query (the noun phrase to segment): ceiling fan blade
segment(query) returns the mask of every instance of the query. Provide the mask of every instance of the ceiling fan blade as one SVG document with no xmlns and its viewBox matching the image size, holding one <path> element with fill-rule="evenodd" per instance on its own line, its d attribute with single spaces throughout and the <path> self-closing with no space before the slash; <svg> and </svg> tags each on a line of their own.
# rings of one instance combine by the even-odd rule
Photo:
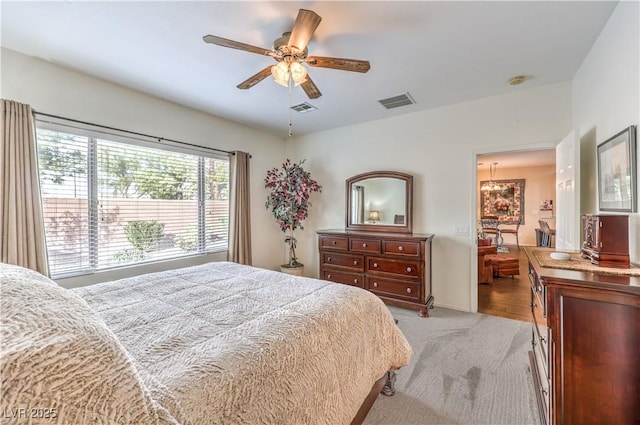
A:
<svg viewBox="0 0 640 425">
<path fill-rule="evenodd" d="M 290 36 L 288 47 L 291 50 L 295 50 L 294 53 L 298 53 L 304 51 L 309 41 L 312 37 L 322 18 L 314 12 L 309 10 L 300 9 Z"/>
<path fill-rule="evenodd" d="M 350 59 L 315 56 L 310 56 L 304 61 L 309 65 L 315 67 L 329 68 L 341 70 L 365 73 L 370 69 L 370 65 L 369 61 Z"/>
<path fill-rule="evenodd" d="M 322 94 L 319 90 L 318 88 L 312 80 L 309 75 L 307 75 L 306 80 L 306 81 L 301 84 L 301 86 L 307 95 L 310 99 L 316 99 L 323 95 Z"/>
<path fill-rule="evenodd" d="M 275 52 L 271 50 L 254 46 L 236 41 L 223 38 L 211 35 L 207 35 L 202 38 L 205 42 L 225 47 L 246 51 L 263 55 L 275 56 Z"/>
<path fill-rule="evenodd" d="M 271 70 L 272 66 L 270 65 L 249 78 L 241 83 L 237 85 L 237 88 L 242 89 L 248 89 L 252 87 L 271 75 Z"/>
</svg>

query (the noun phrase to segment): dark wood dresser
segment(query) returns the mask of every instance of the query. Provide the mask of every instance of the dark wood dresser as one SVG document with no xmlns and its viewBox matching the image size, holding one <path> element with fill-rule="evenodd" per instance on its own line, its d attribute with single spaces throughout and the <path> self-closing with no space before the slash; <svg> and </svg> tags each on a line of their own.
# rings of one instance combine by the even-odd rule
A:
<svg viewBox="0 0 640 425">
<path fill-rule="evenodd" d="M 551 253 L 553 249 L 526 247 L 525 251 L 529 261 L 529 275 L 531 284 L 532 334 L 532 349 L 529 356 L 540 416 L 542 424 L 584 425 L 597 424 L 640 425 L 640 276 L 602 273 L 587 260 L 581 259 L 579 251 L 574 253 L 570 262 L 580 271 L 551 267 L 548 260 L 540 260 Z"/>
<path fill-rule="evenodd" d="M 431 281 L 431 246 L 433 235 L 427 234 L 404 234 L 361 232 L 341 230 L 317 230 L 319 237 L 319 259 L 320 263 L 319 274 L 320 279 L 356 286 L 371 291 L 388 304 L 418 310 L 421 317 L 428 317 L 428 310 L 433 304 Z"/>
<path fill-rule="evenodd" d="M 629 268 L 630 263 L 629 250 L 629 217 L 626 215 L 604 215 L 582 214 L 583 238 L 582 255 L 596 265 L 608 267 Z"/>
</svg>

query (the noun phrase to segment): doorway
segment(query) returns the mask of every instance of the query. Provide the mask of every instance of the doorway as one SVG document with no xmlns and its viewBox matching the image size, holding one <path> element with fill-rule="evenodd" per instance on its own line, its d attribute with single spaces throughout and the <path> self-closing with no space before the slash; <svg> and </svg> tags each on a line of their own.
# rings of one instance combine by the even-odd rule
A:
<svg viewBox="0 0 640 425">
<path fill-rule="evenodd" d="M 478 283 L 474 287 L 477 311 L 486 314 L 518 320 L 528 321 L 530 317 L 530 287 L 527 274 L 528 262 L 523 247 L 538 245 L 537 237 L 538 219 L 544 219 L 554 228 L 555 212 L 555 183 L 556 163 L 555 148 L 547 146 L 527 150 L 480 153 L 476 155 L 476 224 L 479 236 L 483 236 L 481 221 L 482 217 L 495 218 L 494 213 L 499 215 L 500 227 L 515 229 L 514 222 L 520 221 L 515 233 L 501 233 L 498 238 L 491 234 L 491 248 L 476 247 L 478 254 Z M 486 192 L 491 185 L 502 188 L 512 188 L 503 193 Z M 511 182 L 517 182 L 523 184 L 521 190 L 513 189 L 516 184 Z M 501 269 L 497 264 L 508 264 L 508 270 Z M 491 265 L 494 259 L 497 267 L 486 267 Z M 491 258 L 486 259 L 483 253 L 489 253 Z M 486 272 L 489 268 L 491 276 L 487 279 Z"/>
</svg>

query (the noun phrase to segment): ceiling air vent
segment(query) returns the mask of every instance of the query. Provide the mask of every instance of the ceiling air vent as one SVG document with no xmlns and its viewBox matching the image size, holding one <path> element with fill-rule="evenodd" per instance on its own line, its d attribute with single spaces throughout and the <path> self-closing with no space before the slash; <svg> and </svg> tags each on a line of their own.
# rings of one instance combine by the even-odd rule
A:
<svg viewBox="0 0 640 425">
<path fill-rule="evenodd" d="M 378 101 L 387 109 L 391 109 L 399 107 L 414 104 L 416 103 L 408 92 L 407 93 L 395 96 L 380 100 Z"/>
<path fill-rule="evenodd" d="M 292 106 L 290 108 L 300 113 L 305 113 L 310 112 L 317 109 L 316 107 L 306 102 L 300 104 Z"/>
</svg>

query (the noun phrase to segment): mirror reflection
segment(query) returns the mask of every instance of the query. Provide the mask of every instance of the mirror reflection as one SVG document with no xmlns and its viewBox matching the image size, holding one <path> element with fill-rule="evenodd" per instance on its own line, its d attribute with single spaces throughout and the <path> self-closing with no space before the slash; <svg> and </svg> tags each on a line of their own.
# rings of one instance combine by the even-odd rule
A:
<svg viewBox="0 0 640 425">
<path fill-rule="evenodd" d="M 406 181 L 395 178 L 381 177 L 377 177 L 361 180 L 351 186 L 351 223 L 356 224 L 387 225 L 405 226 L 405 222 L 407 201 L 406 196 L 407 190 L 406 185 Z"/>
</svg>

